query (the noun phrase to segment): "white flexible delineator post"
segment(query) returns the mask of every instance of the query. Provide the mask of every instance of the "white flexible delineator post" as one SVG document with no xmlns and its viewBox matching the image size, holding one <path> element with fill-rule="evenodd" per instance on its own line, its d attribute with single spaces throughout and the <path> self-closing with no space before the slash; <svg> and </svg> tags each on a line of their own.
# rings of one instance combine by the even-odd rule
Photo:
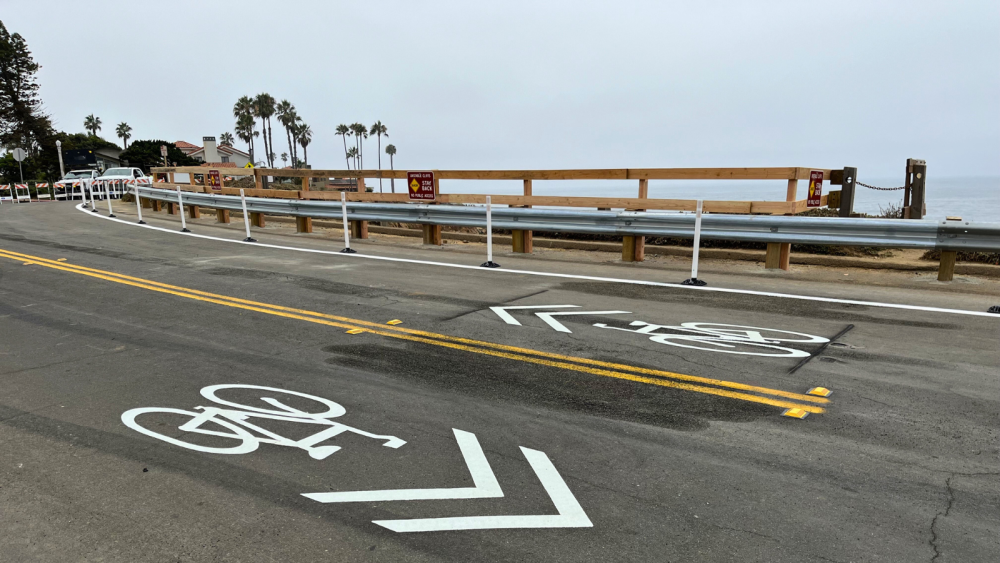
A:
<svg viewBox="0 0 1000 563">
<path fill-rule="evenodd" d="M 703 204 L 703 200 L 697 200 L 694 235 L 693 248 L 692 273 L 690 278 L 681 283 L 685 285 L 705 286 L 707 283 L 697 278 L 698 272 L 699 252 Z"/>
<path fill-rule="evenodd" d="M 138 183 L 133 183 L 134 192 L 136 201 L 138 220 L 138 224 L 146 224 L 142 217 L 141 205 L 139 193 L 139 187 Z"/>
<path fill-rule="evenodd" d="M 106 187 L 106 197 L 108 208 L 108 216 L 111 217 L 116 217 L 113 212 L 112 207 L 110 193 L 108 190 L 111 188 Z"/>
<path fill-rule="evenodd" d="M 91 204 L 91 211 L 95 213 L 99 212 L 96 206 L 96 196 L 95 192 L 98 186 L 98 182 L 92 181 L 90 186 Z"/>
<path fill-rule="evenodd" d="M 250 222 L 248 214 L 246 205 L 244 189 L 240 188 L 240 194 L 243 214 L 246 233 L 246 237 L 243 242 L 256 242 L 256 240 L 251 237 L 250 226 Z"/>
<path fill-rule="evenodd" d="M 501 266 L 493 261 L 492 250 L 492 231 L 491 208 L 491 196 L 487 195 L 486 198 L 486 220 L 487 242 L 487 261 L 481 265 L 482 267 L 493 268 L 497 268 Z"/>
<path fill-rule="evenodd" d="M 356 253 L 356 250 L 351 249 L 350 246 L 349 223 L 347 217 L 346 196 L 346 192 L 341 191 L 341 199 L 342 221 L 345 244 L 345 248 L 340 251 L 343 253 Z"/>
<path fill-rule="evenodd" d="M 178 185 L 176 188 L 178 200 L 180 216 L 181 220 L 182 226 L 181 232 L 190 232 L 186 226 L 186 222 L 184 206 L 182 198 L 182 193 Z"/>
</svg>

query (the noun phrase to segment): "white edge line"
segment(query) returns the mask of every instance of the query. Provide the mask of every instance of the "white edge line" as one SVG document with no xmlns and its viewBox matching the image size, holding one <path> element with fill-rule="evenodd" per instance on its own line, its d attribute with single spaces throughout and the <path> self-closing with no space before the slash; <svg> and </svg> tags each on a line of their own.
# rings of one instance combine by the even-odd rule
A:
<svg viewBox="0 0 1000 563">
<path fill-rule="evenodd" d="M 702 286 L 689 286 L 673 283 L 568 274 L 497 268 L 491 269 L 478 266 L 361 254 L 343 254 L 338 251 L 330 251 L 242 241 L 192 233 L 187 233 L 146 224 L 142 225 L 122 219 L 96 214 L 100 218 L 129 225 L 178 235 L 266 248 L 330 255 L 345 258 L 378 260 L 475 270 L 485 274 L 516 274 L 640 285 L 675 288 L 684 290 L 739 294 L 865 306 L 998 318 L 996 314 L 985 312 L 891 303 L 800 295 L 771 292 Z M 96 215 L 82 208 L 82 203 L 75 207 L 92 218 Z"/>
</svg>

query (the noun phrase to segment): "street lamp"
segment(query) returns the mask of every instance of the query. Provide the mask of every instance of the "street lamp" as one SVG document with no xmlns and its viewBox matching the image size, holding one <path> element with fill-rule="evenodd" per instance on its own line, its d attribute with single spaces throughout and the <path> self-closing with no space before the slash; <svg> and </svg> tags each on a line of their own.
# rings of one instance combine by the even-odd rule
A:
<svg viewBox="0 0 1000 563">
<path fill-rule="evenodd" d="M 60 180 L 65 176 L 63 160 L 62 149 L 62 144 L 60 140 L 56 140 L 56 144 L 58 155 L 60 170 Z"/>
</svg>

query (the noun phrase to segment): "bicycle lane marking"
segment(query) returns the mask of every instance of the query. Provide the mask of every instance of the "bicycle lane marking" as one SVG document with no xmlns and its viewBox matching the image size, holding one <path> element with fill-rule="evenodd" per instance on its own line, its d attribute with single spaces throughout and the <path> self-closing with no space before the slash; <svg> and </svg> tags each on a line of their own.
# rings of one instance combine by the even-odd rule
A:
<svg viewBox="0 0 1000 563">
<path fill-rule="evenodd" d="M 820 404 L 827 403 L 827 399 L 785 391 L 727 381 L 568 356 L 427 332 L 401 329 L 371 322 L 238 299 L 220 295 L 206 297 L 203 292 L 93 269 L 0 249 L 0 257 L 158 292 L 211 303 L 346 329 L 357 329 L 379 335 L 475 353 L 607 377 L 754 402 L 782 408 L 799 408 L 812 413 L 824 413 L 823 407 L 706 386 L 712 385 Z M 617 369 L 652 375 L 656 378 L 624 372 Z M 587 364 L 614 368 L 600 369 L 578 364 Z M 704 384 L 696 385 L 680 381 L 692 381 Z M 287 310 L 302 311 L 292 314 Z"/>
</svg>

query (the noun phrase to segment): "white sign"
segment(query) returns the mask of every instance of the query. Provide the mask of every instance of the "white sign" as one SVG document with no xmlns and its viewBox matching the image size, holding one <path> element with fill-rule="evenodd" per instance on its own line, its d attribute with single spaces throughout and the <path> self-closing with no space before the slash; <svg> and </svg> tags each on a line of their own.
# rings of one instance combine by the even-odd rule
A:
<svg viewBox="0 0 1000 563">
<path fill-rule="evenodd" d="M 263 443 L 304 449 L 313 459 L 322 460 L 340 450 L 339 446 L 317 446 L 322 442 L 347 431 L 382 441 L 385 447 L 398 448 L 407 443 L 397 437 L 373 434 L 329 420 L 346 414 L 346 409 L 336 402 L 294 391 L 253 385 L 226 384 L 204 387 L 200 395 L 213 402 L 231 408 L 195 407 L 195 411 L 161 407 L 135 408 L 122 414 L 121 419 L 126 426 L 143 434 L 188 449 L 213 454 L 246 454 L 254 451 Z M 396 532 L 415 532 L 498 529 L 593 527 L 592 523 L 552 463 L 544 452 L 521 447 L 522 451 L 559 514 L 530 515 L 476 516 L 372 521 L 378 525 Z M 304 497 L 323 503 L 333 503 L 502 498 L 504 494 L 476 436 L 468 432 L 452 429 L 474 484 L 473 487 L 427 489 L 393 489 L 365 491 L 303 493 Z M 181 431 L 232 439 L 240 442 L 229 447 L 210 447 L 188 442 L 143 426 L 138 419 L 146 414 L 180 414 L 191 419 L 176 428 Z M 298 441 L 286 438 L 250 422 L 250 418 L 319 425 L 324 429 Z M 217 395 L 218 391 L 240 389 L 266 392 L 259 400 L 273 408 L 246 405 L 226 400 Z M 271 395 L 282 394 L 308 399 L 319 404 L 307 410 L 290 407 Z"/>
<path fill-rule="evenodd" d="M 21 148 L 15 148 L 12 152 L 12 156 L 16 161 L 21 162 L 26 158 L 27 154 L 25 150 Z"/>
<path fill-rule="evenodd" d="M 161 145 L 160 149 L 161 157 L 167 157 L 168 153 L 168 149 L 166 145 Z"/>
</svg>

